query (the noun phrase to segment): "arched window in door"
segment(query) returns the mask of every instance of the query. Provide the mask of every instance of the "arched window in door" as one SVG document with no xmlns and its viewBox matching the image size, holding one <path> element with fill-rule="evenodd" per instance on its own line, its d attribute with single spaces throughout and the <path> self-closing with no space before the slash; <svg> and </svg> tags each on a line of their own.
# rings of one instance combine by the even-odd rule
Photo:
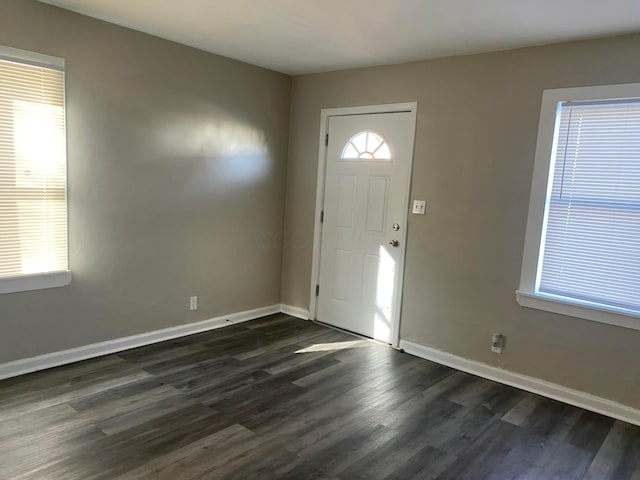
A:
<svg viewBox="0 0 640 480">
<path fill-rule="evenodd" d="M 356 134 L 348 141 L 343 150 L 341 156 L 341 160 L 378 160 L 387 161 L 391 160 L 391 152 L 387 143 L 384 138 L 375 132 L 369 130 L 365 130 Z"/>
</svg>

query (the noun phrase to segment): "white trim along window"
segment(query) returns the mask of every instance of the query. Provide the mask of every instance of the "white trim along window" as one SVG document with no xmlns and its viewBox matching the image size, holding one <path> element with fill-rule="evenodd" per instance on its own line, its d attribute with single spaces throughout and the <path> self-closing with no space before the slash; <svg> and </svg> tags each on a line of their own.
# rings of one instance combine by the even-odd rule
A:
<svg viewBox="0 0 640 480">
<path fill-rule="evenodd" d="M 0 294 L 21 291 L 64 286 L 72 280 L 68 267 L 65 102 L 64 63 L 62 59 L 0 46 Z"/>
<path fill-rule="evenodd" d="M 518 302 L 524 306 L 640 330 L 640 84 L 619 85 L 546 90 L 543 96 L 529 210 L 520 288 L 516 294 Z"/>
</svg>

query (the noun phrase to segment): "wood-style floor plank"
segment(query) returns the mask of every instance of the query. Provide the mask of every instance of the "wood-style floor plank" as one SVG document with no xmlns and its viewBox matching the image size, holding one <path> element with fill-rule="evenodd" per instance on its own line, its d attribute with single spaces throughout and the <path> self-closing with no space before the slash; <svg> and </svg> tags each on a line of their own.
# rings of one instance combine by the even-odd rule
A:
<svg viewBox="0 0 640 480">
<path fill-rule="evenodd" d="M 252 321 L 0 382 L 0 479 L 92 480 L 283 479 L 347 480 L 351 479 L 514 480 L 640 480 L 640 428 L 571 406 L 441 366 L 334 329 L 279 314 Z"/>
</svg>

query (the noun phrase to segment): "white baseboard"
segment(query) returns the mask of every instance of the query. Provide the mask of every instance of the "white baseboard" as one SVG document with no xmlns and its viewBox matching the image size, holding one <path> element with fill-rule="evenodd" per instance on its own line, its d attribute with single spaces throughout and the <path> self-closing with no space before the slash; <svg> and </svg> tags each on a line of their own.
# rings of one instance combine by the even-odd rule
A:
<svg viewBox="0 0 640 480">
<path fill-rule="evenodd" d="M 302 308 L 288 305 L 284 304 L 280 304 L 280 312 L 291 316 L 305 320 L 309 320 L 311 317 L 309 310 L 306 310 Z"/>
<path fill-rule="evenodd" d="M 400 340 L 400 348 L 410 354 L 478 376 L 550 398 L 591 411 L 640 426 L 640 410 L 632 407 L 553 383 L 536 378 L 517 373 L 465 358 L 405 340 Z"/>
<path fill-rule="evenodd" d="M 206 320 L 144 333 L 79 347 L 0 364 L 0 379 L 8 378 L 105 355 L 159 342 L 206 331 L 211 330 L 281 312 L 281 306 L 277 304 L 269 306 L 217 317 Z"/>
</svg>

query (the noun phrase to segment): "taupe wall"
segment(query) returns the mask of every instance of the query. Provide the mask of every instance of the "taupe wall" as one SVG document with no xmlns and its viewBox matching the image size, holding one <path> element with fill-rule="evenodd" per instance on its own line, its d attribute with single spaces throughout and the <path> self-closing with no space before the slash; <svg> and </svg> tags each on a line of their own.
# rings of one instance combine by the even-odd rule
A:
<svg viewBox="0 0 640 480">
<path fill-rule="evenodd" d="M 308 309 L 320 110 L 324 108 L 409 101 L 419 101 L 412 198 L 428 200 L 427 216 L 410 216 L 401 335 L 404 339 L 602 396 L 640 408 L 640 332 L 519 307 L 513 293 L 518 288 L 541 96 L 544 89 L 562 87 L 632 82 L 640 82 L 640 35 L 398 65 L 297 77 L 293 82 L 285 222 L 285 255 L 283 265 L 283 302 Z M 507 348 L 500 357 L 489 351 L 491 332 L 501 332 L 507 336 Z"/>
<path fill-rule="evenodd" d="M 66 288 L 0 295 L 0 362 L 16 359 L 194 321 L 280 302 L 283 210 L 291 78 L 287 76 L 203 52 L 29 0 L 0 0 L 0 45 L 65 57 L 67 82 L 70 261 L 74 279 Z M 199 311 L 188 311 L 188 296 L 199 295 Z"/>
</svg>

